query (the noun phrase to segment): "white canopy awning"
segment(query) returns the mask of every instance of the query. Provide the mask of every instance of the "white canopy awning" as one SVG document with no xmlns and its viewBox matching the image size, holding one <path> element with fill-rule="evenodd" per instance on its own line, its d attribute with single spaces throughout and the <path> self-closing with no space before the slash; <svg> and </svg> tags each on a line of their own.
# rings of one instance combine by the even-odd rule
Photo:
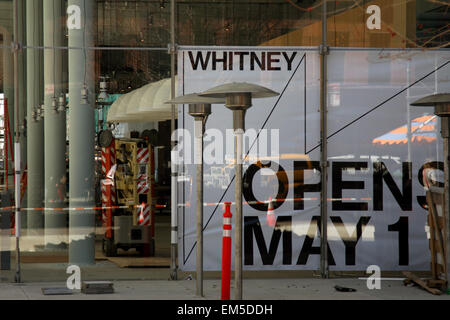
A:
<svg viewBox="0 0 450 320">
<path fill-rule="evenodd" d="M 140 88 L 122 96 L 113 103 L 108 113 L 107 122 L 139 122 L 160 121 L 171 120 L 171 105 L 163 103 L 171 99 L 171 78 L 148 84 Z"/>
<path fill-rule="evenodd" d="M 118 97 L 118 99 L 113 103 L 109 109 L 108 114 L 108 118 L 107 120 L 111 122 L 115 122 L 116 121 L 112 120 L 113 118 L 114 120 L 115 116 L 117 113 L 118 108 L 122 101 L 125 96 L 126 95 L 121 95 L 123 96 Z"/>
<path fill-rule="evenodd" d="M 138 113 L 145 111 L 140 109 L 142 108 L 140 107 L 143 101 L 149 101 L 148 105 L 148 109 L 151 109 L 152 96 L 153 96 L 155 92 L 154 92 L 159 82 L 153 82 L 155 83 L 151 83 L 144 86 L 140 89 L 138 90 L 142 90 L 141 94 L 135 96 L 139 96 L 139 100 L 134 104 L 129 106 L 127 110 L 127 114 L 131 115 L 132 114 L 140 114 Z M 146 97 L 149 96 L 149 98 Z"/>
<path fill-rule="evenodd" d="M 129 117 L 125 117 L 124 110 L 129 103 L 130 98 L 131 100 L 131 95 L 126 94 L 124 95 L 119 97 L 111 106 L 108 112 L 107 118 L 107 122 L 136 122 L 138 118 Z"/>
<path fill-rule="evenodd" d="M 109 122 L 134 122 L 136 118 L 137 117 L 127 117 L 126 114 L 126 110 L 128 105 L 129 105 L 132 98 L 133 97 L 132 92 L 129 93 L 124 95 L 114 102 L 110 109 L 108 113 L 107 120 Z"/>
</svg>

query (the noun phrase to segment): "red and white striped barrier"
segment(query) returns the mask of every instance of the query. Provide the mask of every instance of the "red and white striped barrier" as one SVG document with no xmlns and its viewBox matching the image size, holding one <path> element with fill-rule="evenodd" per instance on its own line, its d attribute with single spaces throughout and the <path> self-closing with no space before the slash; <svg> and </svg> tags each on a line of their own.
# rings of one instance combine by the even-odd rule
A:
<svg viewBox="0 0 450 320">
<path fill-rule="evenodd" d="M 140 194 L 147 194 L 150 190 L 147 177 L 142 179 L 138 179 L 137 182 L 137 193 Z"/>
<path fill-rule="evenodd" d="M 140 212 L 139 220 L 138 222 L 140 226 L 149 226 L 151 221 L 151 217 L 150 212 L 151 207 L 149 206 L 144 203 L 141 205 Z"/>
<path fill-rule="evenodd" d="M 115 146 L 113 142 L 110 147 L 102 148 L 101 152 L 102 172 L 105 176 L 111 168 L 116 162 L 116 155 Z"/>
<path fill-rule="evenodd" d="M 148 164 L 150 159 L 150 155 L 149 148 L 138 148 L 137 151 L 137 162 L 140 167 L 144 167 L 144 170 L 140 172 L 139 176 L 137 178 L 137 193 L 140 194 L 145 194 L 149 193 L 150 189 L 148 176 L 147 167 Z"/>
<path fill-rule="evenodd" d="M 310 201 L 316 201 L 320 199 L 317 197 L 308 197 L 306 198 L 294 198 L 278 199 L 274 199 L 270 200 L 274 203 L 275 202 L 287 202 Z M 330 202 L 337 201 L 372 201 L 372 197 L 362 197 L 360 198 L 330 198 L 326 199 Z M 244 205 L 257 204 L 267 204 L 269 203 L 268 199 L 267 201 L 244 201 L 243 203 Z M 212 202 L 211 203 L 207 202 L 203 204 L 206 207 L 222 205 L 226 204 L 223 202 L 216 203 Z M 190 207 L 192 203 L 188 202 L 185 202 L 187 203 L 180 203 L 179 202 L 178 207 Z M 232 202 L 231 202 L 233 206 L 236 203 Z"/>
<path fill-rule="evenodd" d="M 114 165 L 115 165 L 116 161 L 115 143 L 114 138 L 110 146 L 102 149 L 102 172 L 105 177 Z M 116 194 L 115 189 L 113 185 L 109 183 L 103 183 L 103 181 L 101 185 L 102 199 L 102 207 L 110 208 L 114 204 L 116 203 Z M 112 213 L 111 209 L 107 209 L 102 211 L 102 224 L 106 229 L 106 238 L 112 238 Z"/>
<path fill-rule="evenodd" d="M 138 148 L 137 151 L 137 163 L 142 164 L 147 164 L 149 160 L 149 149 L 147 148 Z"/>
<path fill-rule="evenodd" d="M 127 205 L 125 206 L 113 206 L 105 207 L 107 206 L 97 207 L 87 207 L 67 208 L 69 207 L 61 208 L 44 208 L 46 207 L 38 208 L 25 208 L 21 207 L 19 211 L 99 211 L 103 210 L 122 209 L 139 209 L 143 206 L 139 205 Z M 4 207 L 0 208 L 0 214 L 1 212 L 2 211 L 10 211 L 15 210 L 15 209 L 14 205 L 10 207 Z M 155 205 L 156 208 L 165 208 L 168 206 L 164 205 Z"/>
</svg>

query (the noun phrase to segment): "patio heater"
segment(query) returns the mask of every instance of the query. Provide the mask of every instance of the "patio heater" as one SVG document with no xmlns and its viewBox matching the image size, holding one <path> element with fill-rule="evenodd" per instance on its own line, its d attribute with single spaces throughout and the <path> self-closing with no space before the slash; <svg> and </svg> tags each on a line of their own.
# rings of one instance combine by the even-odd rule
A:
<svg viewBox="0 0 450 320">
<path fill-rule="evenodd" d="M 450 173 L 449 162 L 450 140 L 450 93 L 442 93 L 440 94 L 436 94 L 424 97 L 412 103 L 411 106 L 428 107 L 434 107 L 434 113 L 441 118 L 441 133 L 443 140 L 444 175 L 444 196 L 447 230 L 447 237 L 446 241 L 447 247 L 446 257 L 447 263 L 447 279 L 450 279 L 449 271 L 450 267 L 448 250 L 450 250 L 450 240 L 449 238 L 450 234 L 449 230 L 450 226 L 450 179 L 449 181 Z M 449 288 L 448 283 L 446 288 Z"/>
<path fill-rule="evenodd" d="M 252 105 L 252 98 L 265 98 L 278 96 L 279 93 L 258 85 L 243 82 L 245 83 L 231 83 L 217 86 L 198 95 L 202 96 L 225 99 L 225 106 L 233 112 L 233 124 L 235 139 L 235 175 L 236 179 L 235 188 L 235 204 L 236 208 L 235 223 L 235 300 L 242 300 L 242 222 L 243 218 L 242 209 L 242 192 L 243 194 L 242 177 L 243 149 L 243 134 L 245 130 L 245 116 L 246 112 Z"/>
<path fill-rule="evenodd" d="M 197 198 L 196 203 L 197 207 L 196 211 L 197 217 L 197 226 L 196 230 L 197 242 L 196 265 L 197 282 L 196 283 L 196 294 L 201 297 L 203 297 L 203 202 L 203 140 L 205 125 L 208 117 L 211 113 L 211 104 L 223 104 L 226 100 L 222 98 L 215 98 L 201 97 L 194 93 L 178 97 L 165 103 L 170 104 L 189 104 L 189 110 L 188 112 L 194 119 L 195 152 L 194 161 L 196 165 L 196 178 Z"/>
</svg>

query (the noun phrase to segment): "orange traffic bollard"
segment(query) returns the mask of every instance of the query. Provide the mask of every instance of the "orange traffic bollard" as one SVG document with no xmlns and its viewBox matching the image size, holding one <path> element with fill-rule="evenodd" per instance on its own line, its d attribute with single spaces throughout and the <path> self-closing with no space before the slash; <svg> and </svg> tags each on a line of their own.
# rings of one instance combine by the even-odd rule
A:
<svg viewBox="0 0 450 320">
<path fill-rule="evenodd" d="M 231 236 L 232 228 L 232 215 L 230 210 L 231 204 L 230 202 L 226 202 L 223 222 L 223 228 L 222 251 L 222 271 L 221 294 L 221 300 L 230 300 L 230 285 L 231 263 L 231 246 L 232 240 Z"/>
</svg>

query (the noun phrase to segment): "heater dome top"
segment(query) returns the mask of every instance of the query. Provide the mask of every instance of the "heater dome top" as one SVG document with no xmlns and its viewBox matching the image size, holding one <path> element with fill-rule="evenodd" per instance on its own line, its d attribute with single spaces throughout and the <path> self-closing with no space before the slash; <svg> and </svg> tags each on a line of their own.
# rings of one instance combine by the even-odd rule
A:
<svg viewBox="0 0 450 320">
<path fill-rule="evenodd" d="M 412 103 L 411 102 L 411 106 L 434 106 L 438 104 L 446 103 L 450 103 L 450 93 L 440 93 L 438 94 L 430 95 L 422 98 Z"/>
<path fill-rule="evenodd" d="M 189 94 L 182 96 L 177 97 L 171 100 L 165 102 L 165 104 L 224 104 L 225 102 L 225 98 L 216 98 L 200 96 L 196 93 L 191 93 L 193 94 Z"/>
<path fill-rule="evenodd" d="M 259 85 L 243 82 L 240 83 L 234 82 L 217 86 L 199 94 L 200 96 L 205 97 L 225 98 L 230 95 L 235 94 L 251 94 L 252 98 L 265 98 L 277 96 L 280 94 L 268 88 Z"/>
</svg>

